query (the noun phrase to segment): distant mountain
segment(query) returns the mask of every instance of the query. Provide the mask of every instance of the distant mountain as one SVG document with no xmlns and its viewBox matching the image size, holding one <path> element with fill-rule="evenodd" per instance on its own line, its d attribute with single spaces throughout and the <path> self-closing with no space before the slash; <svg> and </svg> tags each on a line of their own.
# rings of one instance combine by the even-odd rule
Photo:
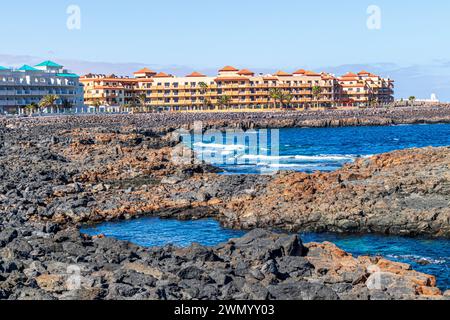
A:
<svg viewBox="0 0 450 320">
<path fill-rule="evenodd" d="M 333 74 L 340 75 L 344 74 L 349 71 L 357 72 L 362 70 L 366 70 L 384 76 L 388 76 L 394 79 L 396 83 L 395 94 L 397 98 L 407 98 L 413 95 L 419 98 L 429 98 L 434 92 L 441 101 L 450 101 L 450 61 L 435 61 L 426 65 L 400 66 L 393 63 L 349 64 L 337 66 L 319 67 L 315 68 L 304 66 L 305 69 L 312 69 L 318 71 L 325 71 Z M 85 61 L 73 59 L 66 59 L 50 58 L 55 60 L 69 69 L 81 75 L 89 73 L 95 73 L 125 75 L 132 76 L 133 72 L 145 67 L 152 69 L 158 72 L 163 71 L 174 75 L 181 76 L 197 71 L 209 75 L 217 75 L 218 65 L 216 70 L 212 68 L 196 69 L 188 66 L 176 65 L 159 65 L 143 63 L 116 63 Z M 5 66 L 20 66 L 24 64 L 37 64 L 43 60 L 47 60 L 49 57 L 20 56 L 14 55 L 0 54 L 0 65 Z M 239 66 L 248 68 L 257 73 L 272 73 L 278 70 L 268 68 L 251 68 L 251 66 Z M 291 71 L 301 66 L 292 66 Z"/>
</svg>

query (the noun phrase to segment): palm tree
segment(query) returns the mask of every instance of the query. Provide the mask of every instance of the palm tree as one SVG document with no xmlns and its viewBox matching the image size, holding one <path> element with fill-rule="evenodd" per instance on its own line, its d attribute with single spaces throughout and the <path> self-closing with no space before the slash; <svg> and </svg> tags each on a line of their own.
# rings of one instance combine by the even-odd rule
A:
<svg viewBox="0 0 450 320">
<path fill-rule="evenodd" d="M 30 104 L 25 107 L 25 109 L 30 116 L 37 108 L 38 110 L 38 105 L 34 102 Z"/>
<path fill-rule="evenodd" d="M 321 87 L 316 85 L 317 86 L 313 86 L 312 91 L 313 96 L 316 102 L 316 106 L 318 109 L 319 105 L 319 100 L 320 96 L 322 93 L 322 89 Z"/>
<path fill-rule="evenodd" d="M 206 95 L 208 91 L 209 87 L 205 82 L 201 82 L 198 84 L 200 88 L 200 93 L 203 95 L 204 107 L 207 107 L 208 105 L 208 101 L 209 101 Z"/>
<path fill-rule="evenodd" d="M 103 103 L 99 98 L 96 98 L 92 103 L 93 108 L 94 106 L 95 113 L 99 112 L 100 105 L 101 107 Z"/>
<path fill-rule="evenodd" d="M 410 96 L 408 100 L 410 101 L 411 106 L 413 106 L 416 99 L 416 97 L 414 96 Z"/>
<path fill-rule="evenodd" d="M 282 93 L 281 98 L 280 96 L 282 106 L 285 108 L 289 107 L 293 99 L 293 95 L 290 93 Z"/>
<path fill-rule="evenodd" d="M 147 109 L 146 111 L 146 106 L 147 106 L 146 102 L 147 102 L 146 100 L 147 98 L 146 94 L 142 93 L 141 95 L 140 93 L 137 99 L 140 106 L 141 111 L 144 112 L 148 111 Z"/>
<path fill-rule="evenodd" d="M 224 107 L 228 108 L 230 103 L 231 103 L 231 97 L 226 95 L 222 95 L 222 97 L 221 95 L 218 101 L 218 106 L 220 107 Z"/>
<path fill-rule="evenodd" d="M 56 102 L 59 98 L 59 96 L 52 94 L 50 95 L 44 96 L 39 103 L 40 112 L 42 113 L 42 110 L 50 107 L 52 112 Z"/>
<path fill-rule="evenodd" d="M 279 88 L 271 88 L 269 92 L 269 97 L 274 100 L 274 104 L 275 108 L 276 108 L 278 104 L 276 104 L 280 101 L 282 105 L 283 93 Z"/>
</svg>

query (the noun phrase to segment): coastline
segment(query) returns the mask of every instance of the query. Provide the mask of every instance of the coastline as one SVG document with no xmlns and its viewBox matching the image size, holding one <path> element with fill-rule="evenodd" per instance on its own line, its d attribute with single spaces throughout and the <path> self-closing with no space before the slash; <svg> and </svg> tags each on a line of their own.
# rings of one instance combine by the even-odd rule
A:
<svg viewBox="0 0 450 320">
<path fill-rule="evenodd" d="M 214 217 L 226 225 L 236 228 L 278 227 L 284 225 L 285 230 L 296 230 L 295 223 L 306 225 L 317 224 L 309 230 L 326 231 L 323 226 L 334 226 L 333 232 L 356 232 L 364 223 L 356 227 L 348 221 L 362 221 L 367 218 L 349 209 L 349 215 L 334 219 L 337 214 L 327 214 L 327 208 L 320 216 L 306 215 L 306 221 L 297 222 L 298 216 L 283 205 L 300 198 L 294 193 L 313 189 L 333 196 L 332 190 L 338 190 L 343 204 L 361 199 L 352 195 L 359 190 L 352 190 L 342 193 L 342 184 L 361 185 L 358 180 L 371 182 L 368 189 L 360 189 L 362 197 L 378 192 L 381 196 L 399 194 L 396 183 L 415 193 L 424 191 L 421 195 L 425 201 L 431 196 L 428 190 L 434 190 L 433 197 L 442 193 L 446 199 L 446 191 L 434 189 L 438 178 L 442 180 L 442 170 L 448 173 L 449 148 L 437 148 L 399 151 L 362 160 L 333 173 L 308 175 L 297 173 L 285 173 L 275 177 L 259 176 L 219 176 L 211 166 L 196 162 L 180 165 L 171 163 L 171 152 L 176 143 L 166 134 L 181 126 L 190 129 L 193 121 L 201 119 L 209 127 L 221 128 L 228 127 L 253 128 L 266 126 L 302 126 L 357 124 L 375 125 L 379 121 L 385 125 L 413 123 L 450 122 L 450 110 L 438 109 L 430 116 L 430 110 L 406 115 L 397 113 L 382 117 L 378 113 L 362 121 L 360 116 L 341 114 L 342 119 L 305 119 L 306 115 L 291 114 L 263 115 L 229 114 L 218 119 L 203 115 L 189 116 L 185 114 L 64 117 L 60 118 L 0 119 L 0 149 L 1 183 L 0 202 L 2 214 L 0 257 L 6 263 L 14 262 L 20 272 L 29 272 L 29 279 L 37 279 L 39 289 L 27 288 L 29 294 L 61 298 L 61 290 L 52 286 L 60 281 L 53 276 L 48 246 L 62 246 L 65 252 L 55 251 L 61 260 L 69 261 L 78 255 L 91 262 L 102 252 L 114 252 L 114 246 L 129 253 L 125 258 L 112 261 L 119 272 L 145 274 L 157 270 L 166 276 L 151 277 L 163 287 L 165 277 L 174 277 L 168 262 L 155 267 L 152 258 L 160 250 L 180 259 L 165 249 L 154 249 L 150 260 L 146 249 L 111 239 L 84 238 L 73 228 L 87 222 L 93 223 L 117 219 L 126 219 L 150 214 L 181 219 L 194 219 Z M 334 283 L 342 285 L 352 278 L 343 295 L 323 283 L 316 287 L 302 283 L 304 279 L 327 282 L 309 267 L 301 277 L 302 289 L 291 283 L 292 299 L 299 291 L 314 292 L 320 289 L 322 298 L 342 298 L 367 299 L 384 296 L 378 291 L 362 293 L 370 274 L 365 270 L 370 263 L 380 265 L 390 278 L 386 298 L 443 298 L 432 277 L 416 274 L 404 265 L 363 257 L 356 260 L 329 245 L 309 244 L 309 248 L 321 248 L 315 259 L 308 260 L 313 266 L 335 264 Z M 362 232 L 386 232 L 383 226 L 393 225 L 392 234 L 449 236 L 448 210 L 426 214 L 421 211 L 413 212 L 400 206 L 398 211 L 407 213 L 390 220 L 390 206 L 383 211 L 373 211 L 372 230 L 361 228 Z M 227 272 L 233 272 L 233 283 L 246 279 L 248 286 L 261 278 L 270 281 L 257 291 L 268 292 L 274 298 L 282 298 L 280 288 L 287 285 L 279 272 L 270 272 L 263 277 L 257 271 L 253 280 L 248 280 L 237 261 Z M 82 294 L 98 294 L 97 298 L 122 298 L 120 281 L 97 265 L 100 270 L 98 276 L 111 285 L 106 292 L 94 285 Z M 271 258 L 253 257 L 248 263 L 264 273 L 271 268 L 270 264 L 282 262 L 292 256 L 308 258 L 308 254 L 293 251 Z M 392 179 L 391 189 L 377 190 L 379 171 L 402 179 Z M 10 267 L 7 279 L 10 286 L 7 297 L 19 297 L 23 292 L 18 289 Z M 433 171 L 429 185 L 403 176 L 404 172 L 426 175 Z M 224 252 L 220 246 L 212 252 L 223 260 L 234 259 L 232 252 Z M 339 274 L 338 270 L 350 258 L 353 276 Z M 246 298 L 244 287 L 239 286 L 235 293 L 224 297 Z M 180 254 L 188 262 L 195 258 L 189 250 L 197 250 L 195 246 Z M 257 248 L 258 239 L 275 239 L 269 232 L 252 239 Z M 181 264 L 175 274 L 183 280 L 184 274 L 179 271 L 193 266 Z M 35 255 L 26 243 L 32 241 L 41 252 Z M 276 200 L 282 206 L 270 213 L 271 205 Z M 211 249 L 202 249 L 197 254 L 211 256 Z M 269 210 L 261 215 L 255 215 L 255 208 Z M 272 280 L 282 286 L 268 289 Z M 288 248 L 297 247 L 296 240 L 291 240 Z M 291 280 L 300 275 L 287 271 Z M 293 265 L 304 264 L 305 260 L 297 259 Z M 199 274 L 212 271 L 202 266 Z M 35 261 L 45 265 L 44 270 L 37 267 Z M 196 283 L 187 286 L 197 288 L 202 284 Z M 17 266 L 17 258 L 26 261 Z M 154 298 L 164 298 L 155 292 Z M 311 208 L 311 212 L 318 213 L 317 208 Z M 429 203 L 440 204 L 442 199 Z M 308 203 L 321 203 L 311 199 Z M 182 294 L 179 298 L 190 298 Z M 139 286 L 133 279 L 132 284 Z"/>
<path fill-rule="evenodd" d="M 307 127 L 311 128 L 353 126 L 373 126 L 419 124 L 429 124 L 450 123 L 450 106 L 429 106 L 425 107 L 409 107 L 339 110 L 313 111 L 244 112 L 219 112 L 211 113 L 173 112 L 138 114 L 79 114 L 56 116 L 13 118 L 8 118 L 0 115 L 0 124 L 7 125 L 13 125 L 18 121 L 31 124 L 42 124 L 49 123 L 53 125 L 63 125 L 67 123 L 74 125 L 93 126 L 104 123 L 110 126 L 120 127 L 125 123 L 143 128 L 147 128 L 155 132 L 162 134 L 170 132 L 180 128 L 191 130 L 195 122 L 202 122 L 204 130 L 211 129 L 239 128 L 244 130 L 262 128 L 284 128 Z"/>
</svg>

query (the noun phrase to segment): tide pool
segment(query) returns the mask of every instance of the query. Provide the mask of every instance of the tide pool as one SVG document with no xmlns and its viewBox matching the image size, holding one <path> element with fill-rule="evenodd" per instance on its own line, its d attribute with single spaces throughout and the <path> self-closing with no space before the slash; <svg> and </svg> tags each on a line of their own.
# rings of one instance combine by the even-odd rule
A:
<svg viewBox="0 0 450 320">
<path fill-rule="evenodd" d="M 450 289 L 450 240 L 442 239 L 423 239 L 376 235 L 339 235 L 326 233 L 322 234 L 314 233 L 304 233 L 299 235 L 304 243 L 329 241 L 334 243 L 342 249 L 356 256 L 382 256 L 390 260 L 411 264 L 415 270 L 437 276 L 438 286 L 444 290 Z M 103 223 L 96 226 L 86 227 L 80 231 L 91 236 L 101 234 L 121 240 L 128 241 L 146 247 L 164 246 L 170 244 L 180 247 L 186 247 L 194 243 L 199 243 L 206 246 L 213 246 L 226 242 L 230 239 L 244 236 L 244 231 L 226 229 L 221 227 L 217 221 L 210 219 L 190 221 L 167 220 L 156 218 L 141 218 L 134 220 Z"/>
</svg>

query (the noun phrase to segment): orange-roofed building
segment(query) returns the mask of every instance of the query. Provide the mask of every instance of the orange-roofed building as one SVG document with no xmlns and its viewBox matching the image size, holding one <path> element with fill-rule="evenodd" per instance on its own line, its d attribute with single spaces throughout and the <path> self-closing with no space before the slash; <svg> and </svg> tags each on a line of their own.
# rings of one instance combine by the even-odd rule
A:
<svg viewBox="0 0 450 320">
<path fill-rule="evenodd" d="M 343 105 L 348 105 L 362 107 L 377 105 L 386 105 L 394 102 L 393 92 L 394 86 L 390 79 L 383 78 L 366 71 L 362 71 L 356 74 L 350 72 L 339 78 L 339 85 L 341 89 L 341 98 Z"/>
<path fill-rule="evenodd" d="M 227 66 L 223 67 L 223 68 L 218 71 L 220 72 L 238 72 L 239 70 L 231 66 Z"/>
<path fill-rule="evenodd" d="M 172 76 L 166 73 L 162 72 L 159 73 L 154 76 L 154 78 L 168 78 L 172 77 Z"/>
<path fill-rule="evenodd" d="M 272 74 L 258 75 L 247 69 L 237 69 L 231 66 L 227 66 L 218 71 L 218 75 L 210 76 L 197 72 L 193 72 L 183 77 L 177 77 L 163 72 L 157 73 L 147 68 L 135 72 L 133 78 L 99 75 L 89 75 L 79 79 L 85 85 L 85 103 L 92 105 L 99 101 L 112 108 L 125 109 L 130 109 L 142 95 L 146 96 L 146 105 L 154 110 L 171 110 L 176 111 L 209 110 L 224 107 L 220 106 L 223 96 L 229 97 L 229 102 L 226 107 L 233 109 L 261 109 L 280 108 L 279 104 L 274 103 L 271 93 L 271 89 L 277 89 L 292 97 L 288 107 L 295 108 L 325 108 L 337 106 L 367 106 L 375 102 L 379 104 L 387 104 L 393 101 L 393 80 L 380 77 L 365 71 L 356 74 L 351 72 L 339 77 L 326 73 L 318 73 L 301 69 L 296 71 L 292 74 L 282 71 Z M 314 93 L 313 87 L 321 87 L 320 94 Z"/>
<path fill-rule="evenodd" d="M 198 72 L 194 72 L 190 74 L 185 77 L 205 77 L 207 76 Z"/>
<path fill-rule="evenodd" d="M 276 72 L 274 75 L 280 77 L 292 76 L 293 75 L 286 72 L 280 70 L 281 71 Z"/>
<path fill-rule="evenodd" d="M 134 72 L 134 76 L 137 78 L 140 78 L 151 77 L 157 74 L 156 73 L 156 72 L 147 68 L 144 68 L 138 71 Z"/>
<path fill-rule="evenodd" d="M 247 69 L 243 69 L 239 71 L 238 74 L 238 75 L 249 76 L 254 76 L 255 74 L 255 73 Z"/>
<path fill-rule="evenodd" d="M 370 76 L 371 74 L 371 73 L 364 70 L 360 72 L 359 71 L 358 76 Z"/>
<path fill-rule="evenodd" d="M 308 76 L 317 77 L 322 75 L 313 71 L 306 71 L 304 74 L 304 75 Z"/>
<path fill-rule="evenodd" d="M 297 75 L 304 75 L 306 72 L 306 70 L 302 69 L 300 69 L 296 71 L 292 74 Z"/>
</svg>

